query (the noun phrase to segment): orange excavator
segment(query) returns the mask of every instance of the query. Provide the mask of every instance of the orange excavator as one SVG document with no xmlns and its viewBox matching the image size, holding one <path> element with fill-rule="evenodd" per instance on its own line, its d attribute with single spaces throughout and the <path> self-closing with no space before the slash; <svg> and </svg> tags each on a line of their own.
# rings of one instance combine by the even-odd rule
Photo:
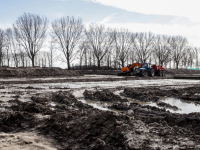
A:
<svg viewBox="0 0 200 150">
<path fill-rule="evenodd" d="M 130 65 L 129 65 L 126 67 L 122 67 L 121 72 L 117 74 L 119 75 L 117 76 L 125 76 L 136 75 L 140 73 L 140 69 L 142 66 L 142 64 L 138 63 L 134 63 Z"/>
</svg>

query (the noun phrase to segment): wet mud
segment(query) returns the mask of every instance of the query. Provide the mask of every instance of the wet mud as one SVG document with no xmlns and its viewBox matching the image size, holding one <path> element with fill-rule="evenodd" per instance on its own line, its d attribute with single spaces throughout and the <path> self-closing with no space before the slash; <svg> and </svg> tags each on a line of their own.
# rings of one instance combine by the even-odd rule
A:
<svg viewBox="0 0 200 150">
<path fill-rule="evenodd" d="M 158 102 L 157 104 L 158 106 L 172 109 L 176 110 L 180 109 L 176 106 L 173 106 L 169 104 L 162 102 Z"/>
<path fill-rule="evenodd" d="M 60 91 L 56 92 L 49 92 L 48 94 L 32 97 L 30 102 L 22 102 L 16 99 L 9 101 L 10 107 L 7 107 L 5 112 L 1 112 L 0 121 L 0 131 L 8 133 L 13 132 L 26 132 L 31 130 L 52 140 L 54 143 L 55 148 L 60 149 L 117 149 L 125 150 L 136 149 L 172 149 L 176 148 L 181 149 L 196 149 L 200 147 L 198 144 L 200 139 L 200 123 L 199 119 L 200 115 L 199 113 L 185 114 L 173 114 L 165 110 L 150 106 L 145 106 L 135 103 L 127 104 L 117 96 L 116 101 L 113 101 L 113 109 L 123 110 L 122 112 L 118 113 L 110 111 L 104 111 L 96 109 L 91 106 L 82 103 L 75 98 L 70 92 L 64 91 Z M 114 97 L 108 89 L 104 91 L 98 91 L 99 95 L 107 93 L 108 101 Z M 50 105 L 53 101 L 55 105 Z M 102 97 L 100 95 L 97 99 Z"/>
<path fill-rule="evenodd" d="M 99 91 L 91 91 L 85 90 L 85 92 L 83 94 L 86 100 L 87 99 L 97 101 L 113 102 L 128 102 L 128 100 L 126 99 L 122 99 L 120 96 L 113 94 L 114 93 L 110 91 L 106 89 L 107 90 Z"/>
<path fill-rule="evenodd" d="M 121 94 L 141 101 L 147 102 L 149 101 L 158 102 L 160 96 L 161 97 L 174 97 L 179 98 L 183 100 L 192 101 L 200 101 L 200 86 L 198 85 L 196 86 L 179 88 L 175 87 L 167 87 L 163 88 L 153 87 L 135 88 L 125 88 L 123 94 Z"/>
<path fill-rule="evenodd" d="M 22 133 L 36 133 L 38 137 L 42 137 L 51 141 L 51 147 L 42 149 L 60 149 L 77 150 L 81 149 L 86 150 L 95 150 L 99 149 L 106 150 L 128 150 L 139 149 L 144 150 L 167 149 L 200 149 L 200 113 L 179 114 L 170 112 L 165 108 L 175 109 L 175 106 L 168 104 L 161 100 L 161 97 L 173 97 L 197 103 L 200 99 L 200 88 L 198 85 L 189 87 L 147 87 L 131 88 L 119 86 L 111 89 L 103 89 L 99 90 L 96 88 L 85 90 L 83 94 L 85 100 L 91 100 L 89 101 L 112 103 L 107 106 L 108 111 L 100 110 L 80 101 L 72 94 L 74 90 L 69 88 L 64 89 L 60 88 L 43 92 L 43 87 L 37 89 L 34 85 L 30 85 L 18 88 L 19 91 L 9 91 L 1 94 L 11 94 L 6 102 L 2 100 L 0 102 L 0 132 L 6 133 L 6 136 L 0 135 L 1 141 L 8 144 L 7 139 L 7 135 L 19 135 Z M 37 139 L 21 140 L 17 143 L 27 148 L 31 148 L 31 144 L 36 143 Z M 148 103 L 153 102 L 162 108 L 146 105 L 142 105 L 129 101 L 129 98 Z M 114 94 L 117 90 L 123 91 L 118 95 Z M 22 101 L 26 93 L 27 101 Z M 2 90 L 8 89 L 2 85 Z M 14 144 L 17 138 L 12 138 Z M 12 142 L 8 147 L 12 147 Z"/>
</svg>

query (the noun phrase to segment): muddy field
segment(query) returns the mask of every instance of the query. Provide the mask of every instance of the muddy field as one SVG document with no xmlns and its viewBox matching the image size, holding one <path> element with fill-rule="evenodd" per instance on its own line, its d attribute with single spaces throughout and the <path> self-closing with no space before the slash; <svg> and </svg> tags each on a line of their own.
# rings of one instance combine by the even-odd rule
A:
<svg viewBox="0 0 200 150">
<path fill-rule="evenodd" d="M 95 74 L 86 75 L 75 73 L 76 76 L 64 75 L 34 78 L 19 77 L 21 78 L 0 78 L 0 112 L 0 149 L 28 149 L 32 150 L 39 149 L 47 150 L 62 149 L 76 150 L 83 149 L 88 150 L 93 149 L 118 150 L 147 149 L 145 150 L 158 149 L 200 149 L 200 80 L 184 80 L 172 79 L 173 73 L 172 71 L 165 77 L 144 78 L 140 77 L 118 77 L 114 75 L 93 75 Z M 183 72 L 186 73 L 191 74 L 191 72 Z"/>
</svg>

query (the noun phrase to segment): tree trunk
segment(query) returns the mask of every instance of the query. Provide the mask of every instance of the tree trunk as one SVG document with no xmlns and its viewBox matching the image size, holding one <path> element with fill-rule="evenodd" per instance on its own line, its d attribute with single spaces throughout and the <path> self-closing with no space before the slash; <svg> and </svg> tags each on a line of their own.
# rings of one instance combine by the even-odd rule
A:
<svg viewBox="0 0 200 150">
<path fill-rule="evenodd" d="M 67 62 L 68 70 L 72 69 L 70 67 L 70 63 L 68 58 Z"/>
<path fill-rule="evenodd" d="M 80 68 L 78 69 L 82 70 L 82 56 L 80 59 L 80 62 L 79 66 Z"/>
<path fill-rule="evenodd" d="M 98 62 L 98 70 L 100 70 L 100 60 L 98 60 L 97 64 Z"/>
<path fill-rule="evenodd" d="M 35 65 L 34 60 L 35 57 L 33 55 L 31 60 L 32 62 L 32 67 L 36 66 Z"/>
<path fill-rule="evenodd" d="M 180 63 L 176 62 L 176 69 L 178 69 L 179 64 Z"/>
<path fill-rule="evenodd" d="M 122 65 L 123 68 L 124 66 L 124 61 L 121 61 Z"/>
<path fill-rule="evenodd" d="M 70 60 L 69 56 L 70 58 L 69 54 L 69 50 L 67 48 L 67 62 L 68 70 L 72 69 L 70 67 Z"/>
</svg>

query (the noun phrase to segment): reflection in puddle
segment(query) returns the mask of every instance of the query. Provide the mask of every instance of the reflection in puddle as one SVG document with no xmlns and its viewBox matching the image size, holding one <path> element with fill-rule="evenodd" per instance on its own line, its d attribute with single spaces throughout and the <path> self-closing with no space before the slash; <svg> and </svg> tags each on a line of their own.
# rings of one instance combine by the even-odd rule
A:
<svg viewBox="0 0 200 150">
<path fill-rule="evenodd" d="M 100 103 L 102 104 L 92 101 L 83 99 L 79 99 L 80 102 L 81 100 L 81 102 L 89 105 L 94 107 L 95 108 L 102 110 L 109 111 L 107 110 L 111 110 L 105 107 L 112 105 L 110 104 L 112 103 L 102 103 L 104 104 Z"/>
<path fill-rule="evenodd" d="M 54 107 L 56 106 L 56 103 L 52 102 L 49 104 Z"/>
<path fill-rule="evenodd" d="M 0 111 L 5 111 L 5 108 L 0 108 Z"/>
<path fill-rule="evenodd" d="M 170 97 L 166 98 L 161 98 L 161 101 L 167 103 L 171 105 L 176 106 L 180 109 L 176 111 L 169 109 L 165 109 L 168 110 L 171 112 L 176 113 L 182 113 L 180 114 L 184 113 L 188 114 L 189 113 L 196 112 L 200 112 L 200 105 L 195 104 L 192 102 L 193 103 L 188 103 L 184 101 L 182 101 L 179 99 L 173 98 L 168 98 Z"/>
<path fill-rule="evenodd" d="M 178 110 L 174 109 L 166 108 L 166 110 L 168 110 L 173 113 L 178 113 L 182 114 L 184 113 L 186 114 L 194 112 L 200 112 L 200 105 L 198 105 L 193 102 L 188 103 L 187 101 L 182 101 L 179 99 L 174 98 L 170 97 L 160 97 L 160 101 L 171 105 L 174 106 L 178 107 Z M 93 106 L 93 107 L 98 109 L 108 111 L 106 110 L 113 111 L 118 111 L 107 107 L 112 105 L 114 103 L 102 102 L 98 101 L 85 100 L 83 97 L 82 99 L 84 90 L 77 90 L 76 92 L 75 90 L 73 94 L 83 103 Z M 154 102 L 144 102 L 140 101 L 130 98 L 125 97 L 120 94 L 123 90 L 119 90 L 114 92 L 115 95 L 119 95 L 122 98 L 124 98 L 128 100 L 130 102 L 126 103 L 129 105 L 131 103 L 137 103 L 141 105 L 145 105 L 154 106 L 159 108 L 163 108 L 164 107 L 160 107 Z"/>
<path fill-rule="evenodd" d="M 74 90 L 73 95 L 77 98 L 83 98 L 84 97 L 83 92 L 84 94 L 85 89 L 81 90 Z"/>
<path fill-rule="evenodd" d="M 30 99 L 19 99 L 20 101 L 25 102 L 32 102 L 32 100 Z"/>
<path fill-rule="evenodd" d="M 132 99 L 126 99 L 131 103 L 137 103 L 141 105 L 147 105 L 148 103 L 140 101 L 139 101 Z"/>
<path fill-rule="evenodd" d="M 186 114 L 194 112 L 200 112 L 200 105 L 194 104 L 193 102 L 191 103 L 186 102 L 179 99 L 166 97 L 163 97 L 159 99 L 161 100 L 159 101 L 164 102 L 173 106 L 177 106 L 179 108 L 178 110 L 166 108 L 166 110 L 168 110 L 173 113 L 178 113 L 182 114 L 184 113 Z M 111 104 L 113 103 L 102 102 L 90 101 L 92 100 L 79 99 L 81 102 L 89 105 L 94 107 L 95 108 L 106 111 L 117 111 L 106 107 L 113 105 Z M 141 105 L 146 105 L 155 106 L 159 108 L 163 108 L 164 107 L 159 107 L 156 103 L 152 102 L 142 102 L 137 100 L 131 99 L 129 97 L 128 101 L 130 102 L 126 104 L 133 103 L 137 103 Z M 121 112 L 120 110 L 119 112 Z"/>
</svg>

